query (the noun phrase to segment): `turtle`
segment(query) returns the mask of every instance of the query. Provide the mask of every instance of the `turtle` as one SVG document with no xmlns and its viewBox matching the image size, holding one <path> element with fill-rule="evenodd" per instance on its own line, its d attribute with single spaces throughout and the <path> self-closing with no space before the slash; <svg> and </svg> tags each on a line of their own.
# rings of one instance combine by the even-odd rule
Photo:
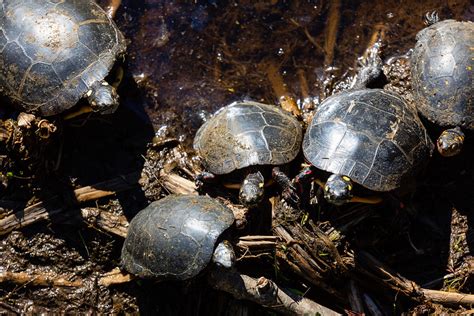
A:
<svg viewBox="0 0 474 316">
<path fill-rule="evenodd" d="M 412 86 L 417 107 L 420 114 L 428 120 L 445 129 L 437 139 L 437 149 L 440 154 L 447 157 L 460 154 L 465 136 L 462 130 L 474 130 L 474 109 L 473 96 L 474 92 L 473 71 L 474 23 L 469 21 L 465 22 L 450 20 L 440 21 L 436 13 L 427 16 L 426 22 L 429 26 L 420 31 L 416 37 L 417 41 L 411 57 L 411 66 Z"/>
<path fill-rule="evenodd" d="M 397 189 L 408 180 L 428 161 L 433 149 L 433 145 L 414 107 L 409 105 L 399 94 L 376 88 L 370 89 L 366 86 L 381 74 L 382 61 L 375 53 L 371 53 L 365 66 L 360 70 L 353 88 L 335 94 L 329 97 L 318 106 L 304 136 L 302 148 L 305 159 L 313 166 L 302 171 L 296 178 L 296 182 L 314 175 L 315 168 L 331 173 L 326 183 L 320 183 L 323 187 L 325 199 L 332 204 L 341 205 L 350 201 L 354 202 L 377 203 L 383 201 L 378 197 L 365 198 L 352 196 L 353 181 L 372 191 L 385 192 Z"/>
<path fill-rule="evenodd" d="M 234 223 L 234 216 L 231 210 L 216 200 L 208 196 L 188 195 L 169 195 L 157 201 L 153 202 L 134 216 L 130 223 L 121 254 L 121 267 L 126 271 L 141 278 L 155 279 L 160 281 L 169 280 L 188 280 L 200 274 L 212 261 L 225 268 L 231 268 L 235 259 L 235 256 L 229 242 L 221 239 L 221 235 Z"/>
<path fill-rule="evenodd" d="M 261 166 L 272 166 L 272 174 L 275 181 L 285 188 L 292 183 L 279 167 L 292 161 L 299 154 L 302 138 L 302 127 L 297 119 L 277 106 L 251 101 L 244 101 L 240 102 L 234 102 L 222 108 L 210 119 L 201 126 L 194 137 L 194 148 L 202 159 L 206 171 L 197 177 L 197 181 L 208 181 L 218 175 L 225 175 L 237 170 L 242 171 L 245 176 L 243 182 L 237 186 L 240 187 L 239 198 L 242 203 L 247 206 L 257 205 L 262 199 L 264 194 L 264 177 L 261 172 Z"/>
<path fill-rule="evenodd" d="M 118 105 L 119 99 L 114 87 L 104 80 L 114 64 L 117 57 L 122 56 L 126 50 L 126 40 L 114 22 L 109 18 L 101 7 L 92 0 L 3 0 L 0 9 L 0 92 L 11 100 L 13 104 L 25 112 L 48 116 L 58 114 L 72 107 L 82 98 L 86 98 L 93 110 L 106 114 L 114 112 Z"/>
</svg>

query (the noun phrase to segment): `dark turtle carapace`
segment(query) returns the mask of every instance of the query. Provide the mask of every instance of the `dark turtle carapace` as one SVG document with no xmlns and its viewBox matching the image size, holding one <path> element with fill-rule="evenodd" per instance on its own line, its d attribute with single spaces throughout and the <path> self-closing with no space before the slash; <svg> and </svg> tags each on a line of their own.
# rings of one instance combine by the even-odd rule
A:
<svg viewBox="0 0 474 316">
<path fill-rule="evenodd" d="M 377 46 L 374 46 L 367 58 L 366 64 L 359 70 L 353 88 L 330 96 L 319 105 L 305 133 L 303 143 L 303 152 L 306 159 L 312 166 L 302 171 L 296 178 L 296 182 L 311 178 L 317 169 L 322 170 L 331 174 L 325 183 L 319 182 L 323 188 L 325 199 L 334 204 L 343 204 L 350 201 L 354 202 L 377 203 L 382 200 L 377 197 L 365 198 L 352 196 L 352 181 L 372 191 L 384 192 L 393 190 L 398 188 L 415 174 L 428 160 L 432 153 L 433 145 L 414 107 L 410 106 L 397 94 L 380 89 L 368 89 L 367 85 L 375 80 L 382 72 L 382 62 L 378 54 Z"/>
<path fill-rule="evenodd" d="M 159 280 L 184 280 L 197 276 L 212 260 L 226 267 L 232 266 L 233 251 L 225 241 L 219 241 L 220 235 L 234 223 L 234 215 L 230 210 L 216 200 L 206 196 L 184 195 L 171 195 L 150 204 L 136 215 L 131 221 L 121 254 L 121 265 L 126 271 L 143 278 L 151 278 Z"/>
<path fill-rule="evenodd" d="M 126 41 L 114 22 L 109 18 L 101 7 L 91 0 L 74 1 L 70 0 L 55 1 L 51 0 L 3 0 L 0 7 L 0 85 L 1 93 L 8 97 L 16 105 L 24 111 L 47 116 L 60 113 L 72 107 L 82 98 L 87 98 L 92 108 L 103 113 L 113 112 L 118 104 L 118 96 L 114 88 L 104 80 L 115 62 L 116 57 L 124 53 L 126 49 Z"/>
<path fill-rule="evenodd" d="M 302 137 L 302 131 L 301 124 L 291 115 L 276 106 L 249 101 L 233 103 L 221 109 L 198 130 L 194 140 L 194 147 L 203 160 L 203 164 L 207 171 L 206 176 L 228 174 L 236 170 L 245 170 L 246 176 L 240 187 L 240 199 L 244 204 L 249 205 L 258 203 L 263 195 L 264 180 L 262 175 L 259 171 L 260 166 L 268 165 L 277 166 L 291 162 L 297 155 L 300 149 Z M 283 173 L 276 166 L 273 170 L 274 178 L 280 183 L 289 183 Z"/>
<path fill-rule="evenodd" d="M 460 22 L 452 20 L 446 20 L 438 22 L 437 15 L 432 15 L 428 23 L 433 24 L 417 33 L 417 41 L 411 59 L 412 84 L 417 108 L 420 114 L 432 122 L 446 129 L 437 140 L 437 148 L 442 156 L 452 156 L 460 153 L 464 140 L 464 134 L 461 129 L 474 130 L 474 105 L 473 100 L 474 86 L 473 82 L 474 54 L 474 22 Z"/>
</svg>

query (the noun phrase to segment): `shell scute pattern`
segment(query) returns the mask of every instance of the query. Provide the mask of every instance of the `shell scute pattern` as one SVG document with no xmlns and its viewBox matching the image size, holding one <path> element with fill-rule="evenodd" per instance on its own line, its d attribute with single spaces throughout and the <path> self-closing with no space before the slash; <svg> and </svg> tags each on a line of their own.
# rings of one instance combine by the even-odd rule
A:
<svg viewBox="0 0 474 316">
<path fill-rule="evenodd" d="M 113 65 L 116 57 L 125 51 L 126 47 L 125 39 L 114 23 L 93 0 L 68 0 L 58 1 L 36 0 L 4 0 L 0 9 L 0 45 L 2 52 L 0 59 L 0 85 L 4 94 L 25 111 L 30 112 L 38 112 L 43 115 L 51 115 L 59 113 L 73 106 L 89 90 L 92 85 L 106 76 Z"/>
<path fill-rule="evenodd" d="M 240 103 L 234 103 L 221 109 L 198 130 L 194 142 L 194 147 L 203 158 L 206 169 L 215 174 L 226 174 L 238 169 L 254 165 L 275 165 L 284 164 L 294 159 L 298 153 L 301 142 L 302 132 L 299 122 L 293 117 L 275 106 L 248 101 Z"/>
<path fill-rule="evenodd" d="M 234 220 L 233 213 L 227 208 L 212 198 L 203 196 L 185 196 L 171 195 L 152 203 L 133 218 L 122 251 L 122 266 L 128 271 L 143 278 L 153 278 L 161 280 L 183 280 L 191 278 L 200 273 L 210 262 L 217 240 L 224 230 L 230 227 Z"/>
<path fill-rule="evenodd" d="M 354 181 L 372 190 L 379 191 L 389 191 L 398 187 L 405 178 L 412 176 L 420 162 L 425 160 L 431 153 L 433 146 L 417 116 L 416 111 L 407 105 L 400 97 L 380 89 L 370 89 L 345 92 L 330 97 L 321 104 L 303 140 L 303 149 L 305 156 L 315 167 L 329 172 L 348 176 Z"/>
<path fill-rule="evenodd" d="M 459 126 L 470 129 L 474 129 L 474 106 L 472 100 L 473 89 L 474 89 L 472 72 L 474 67 L 473 51 L 474 43 L 474 22 L 459 22 L 451 20 L 446 20 L 434 24 L 420 31 L 417 36 L 417 40 L 412 57 L 412 83 L 419 112 L 431 121 L 442 126 Z"/>
</svg>

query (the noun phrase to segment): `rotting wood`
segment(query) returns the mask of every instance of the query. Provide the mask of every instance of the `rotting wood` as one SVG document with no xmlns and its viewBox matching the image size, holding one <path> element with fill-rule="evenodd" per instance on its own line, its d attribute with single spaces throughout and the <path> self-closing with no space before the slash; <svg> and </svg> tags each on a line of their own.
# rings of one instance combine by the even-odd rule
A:
<svg viewBox="0 0 474 316">
<path fill-rule="evenodd" d="M 228 270 L 217 269 L 210 272 L 208 277 L 209 283 L 213 288 L 229 293 L 237 299 L 242 299 L 249 300 L 278 312 L 289 315 L 341 315 L 341 314 L 302 296 L 295 295 L 279 287 L 275 282 L 263 277 L 257 279 L 237 272 Z"/>
</svg>

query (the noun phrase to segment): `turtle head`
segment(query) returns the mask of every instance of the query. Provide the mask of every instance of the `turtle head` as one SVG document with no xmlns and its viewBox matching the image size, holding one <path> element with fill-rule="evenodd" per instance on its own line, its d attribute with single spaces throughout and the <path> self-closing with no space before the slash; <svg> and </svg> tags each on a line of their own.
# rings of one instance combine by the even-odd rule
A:
<svg viewBox="0 0 474 316">
<path fill-rule="evenodd" d="M 114 112 L 117 108 L 119 104 L 119 97 L 117 93 L 115 88 L 111 85 L 109 85 L 106 81 L 102 80 L 95 83 L 86 94 L 89 103 L 92 109 L 103 114 L 110 114 Z"/>
<path fill-rule="evenodd" d="M 338 205 L 342 205 L 348 202 L 352 199 L 352 186 L 353 188 L 352 182 L 349 177 L 346 176 L 333 174 L 328 179 L 324 187 L 324 196 L 327 201 L 333 204 Z"/>
<path fill-rule="evenodd" d="M 256 205 L 263 199 L 264 193 L 264 176 L 259 172 L 251 173 L 247 175 L 242 184 L 240 188 L 239 196 L 240 202 L 246 206 L 252 206 Z"/>
<path fill-rule="evenodd" d="M 225 241 L 220 242 L 215 249 L 213 254 L 212 261 L 217 265 L 221 267 L 229 269 L 229 268 L 233 267 L 236 260 L 235 253 L 229 241 L 223 240 Z"/>
<path fill-rule="evenodd" d="M 437 147 L 438 151 L 442 156 L 449 157 L 459 154 L 462 148 L 465 136 L 459 127 L 455 127 L 455 128 L 444 130 L 437 140 Z"/>
</svg>

